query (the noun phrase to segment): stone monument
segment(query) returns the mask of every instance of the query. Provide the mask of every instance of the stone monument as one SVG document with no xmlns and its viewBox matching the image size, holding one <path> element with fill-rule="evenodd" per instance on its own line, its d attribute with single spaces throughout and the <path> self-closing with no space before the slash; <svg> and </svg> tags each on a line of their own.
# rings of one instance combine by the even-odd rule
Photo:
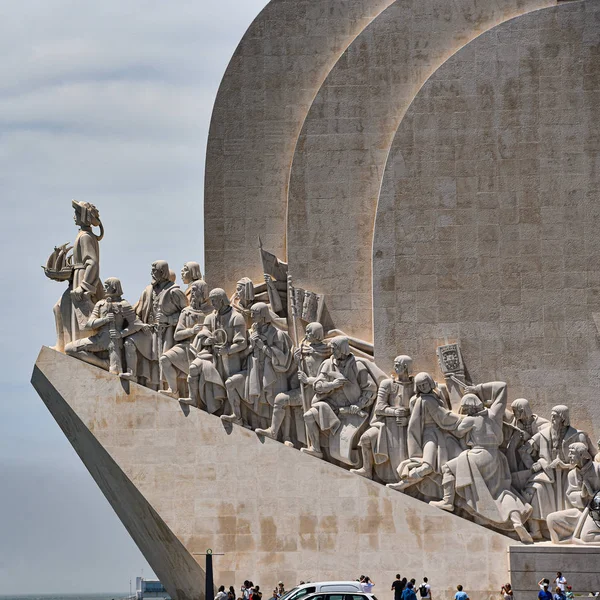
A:
<svg viewBox="0 0 600 600">
<path fill-rule="evenodd" d="M 101 287 L 99 242 L 104 232 L 96 206 L 73 200 L 78 235 L 73 247 L 57 246 L 44 267 L 47 277 L 69 284 L 55 310 L 58 342 L 41 350 L 32 383 L 173 598 L 211 600 L 214 590 L 205 590 L 200 555 L 210 548 L 224 555 L 215 559 L 215 581 L 224 583 L 346 579 L 365 571 L 382 585 L 399 571 L 429 578 L 440 595 L 461 582 L 473 600 L 489 599 L 510 579 L 516 594 L 532 593 L 546 571 L 574 572 L 571 582 L 580 591 L 593 591 L 593 574 L 600 570 L 600 473 L 596 460 L 600 415 L 596 394 L 600 369 L 600 260 L 599 228 L 600 6 L 595 1 L 511 0 L 442 1 L 272 0 L 245 35 L 222 82 L 212 119 L 207 164 L 206 279 L 196 261 L 184 263 L 181 289 L 165 259 L 151 264 L 151 281 L 133 307 L 124 298 L 120 280 L 110 276 Z"/>
</svg>

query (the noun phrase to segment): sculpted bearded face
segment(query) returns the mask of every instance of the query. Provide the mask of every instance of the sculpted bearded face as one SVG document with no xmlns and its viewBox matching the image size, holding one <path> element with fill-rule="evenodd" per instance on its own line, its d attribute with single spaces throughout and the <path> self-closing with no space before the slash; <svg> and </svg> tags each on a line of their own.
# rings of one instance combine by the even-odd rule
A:
<svg viewBox="0 0 600 600">
<path fill-rule="evenodd" d="M 151 276 L 153 284 L 160 283 L 166 281 L 168 281 L 170 277 L 170 273 L 167 261 L 155 261 L 151 267 Z"/>
</svg>

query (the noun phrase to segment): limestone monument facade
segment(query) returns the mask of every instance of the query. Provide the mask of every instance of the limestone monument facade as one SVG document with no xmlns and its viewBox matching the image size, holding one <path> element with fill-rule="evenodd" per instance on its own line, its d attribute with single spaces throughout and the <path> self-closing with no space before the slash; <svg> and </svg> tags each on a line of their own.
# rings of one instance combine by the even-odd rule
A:
<svg viewBox="0 0 600 600">
<path fill-rule="evenodd" d="M 96 206 L 75 200 L 76 243 L 56 247 L 44 267 L 45 275 L 68 286 L 55 308 L 57 344 L 41 351 L 31 381 L 173 598 L 207 599 L 200 556 L 208 547 L 225 554 L 215 561 L 217 581 L 345 579 L 366 571 L 377 581 L 391 580 L 400 567 L 436 577 L 437 593 L 450 593 L 460 577 L 473 600 L 489 598 L 515 573 L 516 593 L 528 591 L 526 573 L 537 548 L 564 567 L 577 561 L 579 545 L 590 548 L 587 570 L 600 568 L 600 502 L 598 376 L 600 372 L 600 276 L 597 267 L 600 53 L 600 5 L 592 0 L 563 1 L 375 2 L 273 0 L 250 28 L 232 60 L 216 101 L 209 141 L 205 208 L 207 279 L 196 261 L 184 263 L 181 288 L 166 259 L 151 264 L 151 281 L 133 306 L 126 301 L 119 278 L 100 279 L 99 243 L 104 232 Z M 482 558 L 474 569 L 473 551 Z"/>
</svg>

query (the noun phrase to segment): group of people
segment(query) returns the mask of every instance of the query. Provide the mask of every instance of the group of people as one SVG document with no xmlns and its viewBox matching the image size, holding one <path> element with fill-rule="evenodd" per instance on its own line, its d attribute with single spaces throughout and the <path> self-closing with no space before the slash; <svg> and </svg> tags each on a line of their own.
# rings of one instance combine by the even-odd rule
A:
<svg viewBox="0 0 600 600">
<path fill-rule="evenodd" d="M 214 600 L 262 600 L 263 594 L 260 590 L 260 586 L 255 584 L 251 581 L 245 580 L 241 587 L 239 595 L 236 595 L 234 586 L 230 586 L 227 590 L 224 585 L 220 586 Z M 280 600 L 286 593 L 284 584 L 281 580 L 273 590 L 270 600 Z"/>
<path fill-rule="evenodd" d="M 422 582 L 417 588 L 416 579 L 413 578 L 409 580 L 405 577 L 401 577 L 398 573 L 390 588 L 394 593 L 394 600 L 415 600 L 419 599 L 432 600 L 432 595 L 431 586 L 428 581 L 428 577 L 424 577 Z M 469 600 L 467 599 L 456 599 L 459 600 Z"/>
<path fill-rule="evenodd" d="M 557 572 L 556 577 L 553 581 L 552 584 L 548 578 L 544 578 L 537 583 L 540 589 L 538 595 L 538 600 L 573 600 L 574 596 L 571 585 L 568 584 L 567 579 L 563 576 L 561 572 Z"/>
<path fill-rule="evenodd" d="M 597 450 L 587 434 L 571 424 L 567 405 L 554 406 L 549 421 L 534 413 L 527 399 L 519 398 L 508 404 L 507 383 L 497 381 L 473 385 L 466 381 L 462 360 L 448 361 L 455 366 L 444 370 L 444 382 L 436 382 L 431 373 L 413 373 L 413 360 L 405 354 L 394 358 L 394 373 L 388 377 L 373 361 L 352 349 L 350 338 L 340 335 L 328 338 L 321 322 L 303 323 L 303 338 L 292 342 L 280 306 L 273 307 L 274 293 L 287 289 L 287 282 L 273 282 L 267 274 L 265 283 L 256 286 L 247 276 L 240 279 L 231 298 L 222 288 L 209 289 L 196 262 L 186 262 L 181 271 L 184 289 L 175 283 L 175 275 L 163 259 L 151 265 L 151 281 L 133 307 L 124 297 L 120 280 L 111 276 L 101 285 L 99 271 L 99 239 L 91 228 L 101 223 L 95 206 L 74 200 L 75 220 L 80 229 L 74 244 L 72 261 L 65 266 L 61 249 L 45 271 L 49 277 L 64 280 L 65 269 L 70 272 L 69 286 L 55 308 L 58 350 L 220 417 L 223 421 L 253 429 L 257 434 L 278 440 L 316 458 L 325 459 L 447 511 L 457 511 L 495 529 L 517 535 L 524 543 L 536 540 L 600 542 L 600 493 L 596 513 L 591 502 L 600 490 L 600 463 L 593 460 Z"/>
</svg>

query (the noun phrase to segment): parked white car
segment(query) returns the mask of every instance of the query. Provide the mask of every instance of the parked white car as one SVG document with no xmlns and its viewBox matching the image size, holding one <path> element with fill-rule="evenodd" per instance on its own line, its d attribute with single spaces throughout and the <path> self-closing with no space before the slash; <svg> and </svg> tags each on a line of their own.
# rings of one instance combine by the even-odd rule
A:
<svg viewBox="0 0 600 600">
<path fill-rule="evenodd" d="M 307 598 L 310 595 L 317 593 L 323 593 L 328 594 L 333 592 L 337 592 L 335 600 L 345 600 L 342 598 L 338 598 L 340 592 L 353 594 L 354 592 L 364 594 L 359 581 L 328 581 L 326 582 L 312 582 L 300 585 L 287 592 L 280 600 L 298 600 Z"/>
</svg>

